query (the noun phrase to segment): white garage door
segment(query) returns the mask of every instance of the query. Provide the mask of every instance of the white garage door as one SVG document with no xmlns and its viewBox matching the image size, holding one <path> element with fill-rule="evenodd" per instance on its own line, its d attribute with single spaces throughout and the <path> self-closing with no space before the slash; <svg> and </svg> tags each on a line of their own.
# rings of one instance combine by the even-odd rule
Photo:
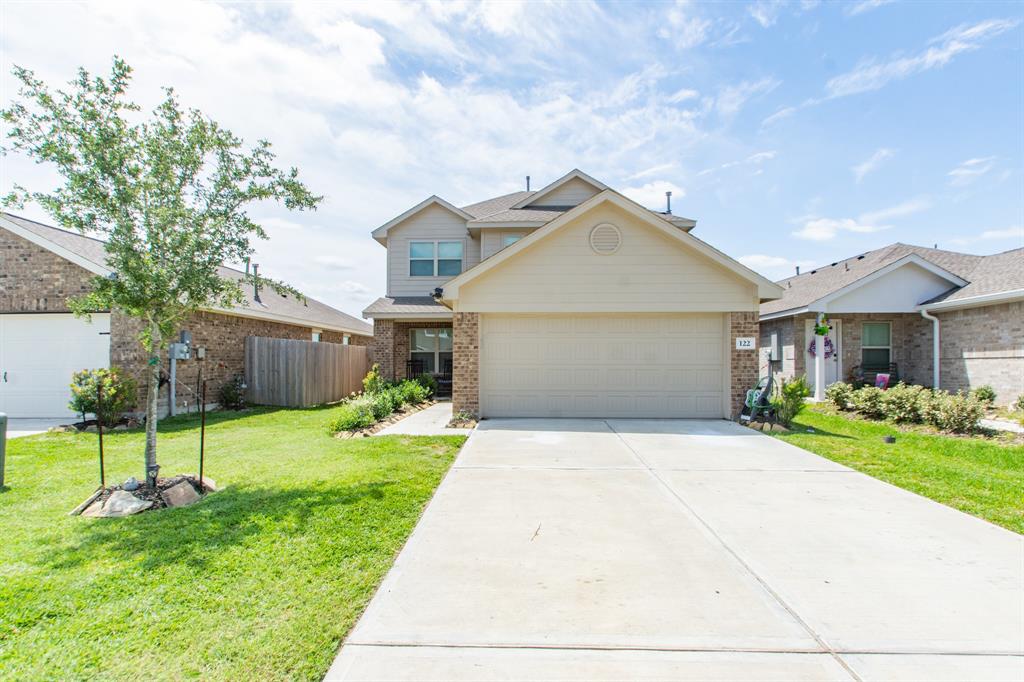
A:
<svg viewBox="0 0 1024 682">
<path fill-rule="evenodd" d="M 69 386 L 73 371 L 109 366 L 110 314 L 93 314 L 91 324 L 70 314 L 41 313 L 37 314 L 0 314 L 0 411 L 11 417 L 32 418 L 61 418 L 74 416 L 67 406 L 70 396 Z"/>
<path fill-rule="evenodd" d="M 481 413 L 486 417 L 644 417 L 649 418 L 724 417 L 724 322 L 722 314 L 578 316 L 538 315 L 487 315 L 481 315 Z"/>
</svg>

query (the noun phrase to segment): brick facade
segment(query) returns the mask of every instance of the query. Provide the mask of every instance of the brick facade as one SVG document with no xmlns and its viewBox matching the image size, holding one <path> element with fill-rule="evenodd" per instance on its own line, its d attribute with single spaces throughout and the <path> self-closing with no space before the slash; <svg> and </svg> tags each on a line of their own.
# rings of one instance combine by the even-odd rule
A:
<svg viewBox="0 0 1024 682">
<path fill-rule="evenodd" d="M 480 408 L 479 401 L 479 389 L 480 339 L 479 335 L 480 319 L 479 313 L 465 313 L 455 312 L 453 316 L 453 413 L 463 412 L 478 416 Z"/>
<path fill-rule="evenodd" d="M 69 312 L 66 299 L 88 293 L 94 273 L 4 229 L 0 229 L 0 312 L 20 313 L 43 312 Z"/>
<path fill-rule="evenodd" d="M 759 353 L 757 349 L 741 350 L 736 348 L 736 339 L 740 337 L 753 337 L 756 343 L 759 335 L 758 312 L 730 312 L 729 317 L 729 337 L 728 341 L 730 364 L 730 377 L 731 417 L 736 418 L 742 409 L 746 392 L 755 386 L 759 377 L 758 361 Z"/>
<path fill-rule="evenodd" d="M 389 380 L 402 380 L 407 378 L 408 364 L 410 357 L 410 330 L 415 329 L 452 329 L 452 320 L 416 321 L 398 321 L 391 319 L 377 319 L 374 325 L 374 335 L 371 345 L 372 361 L 379 364 L 382 376 Z"/>
<path fill-rule="evenodd" d="M 997 403 L 1004 405 L 1012 403 L 1018 396 L 1024 394 L 1024 302 L 1014 302 L 935 314 L 940 320 L 941 353 L 940 364 L 942 387 L 952 391 L 986 385 L 992 386 L 997 395 Z"/>
<path fill-rule="evenodd" d="M 0 228 L 0 313 L 68 313 L 67 298 L 89 292 L 93 273 L 39 246 Z M 193 333 L 193 347 L 206 347 L 206 360 L 180 361 L 177 366 L 177 397 L 179 406 L 196 404 L 196 384 L 200 364 L 208 381 L 208 402 L 216 402 L 219 388 L 224 381 L 244 373 L 244 346 L 247 335 L 310 340 L 314 328 L 208 312 L 198 312 L 178 327 Z M 145 354 L 139 341 L 140 321 L 115 312 L 111 313 L 110 364 L 122 368 L 137 380 L 139 391 L 138 411 L 144 411 L 148 374 Z M 342 343 L 344 334 L 324 329 L 321 336 L 323 342 Z M 350 335 L 352 345 L 369 345 L 372 339 L 368 336 Z M 168 390 L 163 388 L 160 397 L 161 413 L 167 412 Z M 162 352 L 162 370 L 169 372 L 168 353 Z"/>
<path fill-rule="evenodd" d="M 864 321 L 890 322 L 891 327 L 891 360 L 897 364 L 901 379 L 908 383 L 932 386 L 932 324 L 917 314 L 885 313 L 836 313 L 831 317 L 842 322 L 841 357 L 841 380 L 849 380 L 852 369 L 861 364 L 861 342 Z M 781 367 L 777 368 L 776 376 L 790 379 L 812 373 L 815 368 L 806 362 L 806 348 L 810 341 L 806 329 L 807 321 L 815 319 L 813 313 L 767 321 L 760 325 L 761 354 L 760 371 L 762 375 L 767 371 L 767 357 L 764 350 L 769 347 L 772 332 L 779 335 L 782 357 Z"/>
</svg>

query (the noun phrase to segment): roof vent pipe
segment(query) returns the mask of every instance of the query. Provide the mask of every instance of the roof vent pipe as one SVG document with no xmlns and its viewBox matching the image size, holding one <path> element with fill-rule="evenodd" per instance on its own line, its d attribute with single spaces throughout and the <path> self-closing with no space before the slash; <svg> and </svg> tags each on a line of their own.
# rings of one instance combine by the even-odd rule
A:
<svg viewBox="0 0 1024 682">
<path fill-rule="evenodd" d="M 798 265 L 795 266 L 796 275 L 799 276 L 800 274 L 800 266 Z"/>
<path fill-rule="evenodd" d="M 671 214 L 672 212 L 671 205 L 671 201 L 672 191 L 666 191 L 666 214 Z"/>
<path fill-rule="evenodd" d="M 528 174 L 526 177 L 526 191 L 530 191 L 530 177 Z"/>
<path fill-rule="evenodd" d="M 262 303 L 259 295 L 258 264 L 252 264 L 253 272 L 253 277 L 254 299 L 255 302 Z"/>
</svg>

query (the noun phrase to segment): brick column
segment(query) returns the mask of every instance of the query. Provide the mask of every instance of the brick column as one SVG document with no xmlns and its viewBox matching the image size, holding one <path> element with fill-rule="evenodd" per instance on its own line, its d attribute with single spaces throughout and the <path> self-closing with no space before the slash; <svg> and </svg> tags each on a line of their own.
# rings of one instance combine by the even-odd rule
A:
<svg viewBox="0 0 1024 682">
<path fill-rule="evenodd" d="M 394 320 L 386 319 L 374 319 L 374 335 L 370 350 L 372 360 L 380 366 L 381 375 L 387 379 L 392 379 L 394 375 Z"/>
<path fill-rule="evenodd" d="M 479 353 L 480 349 L 479 332 L 479 314 L 454 312 L 453 317 L 453 393 L 452 397 L 454 413 L 465 412 L 479 416 Z"/>
<path fill-rule="evenodd" d="M 729 338 L 731 382 L 731 418 L 737 418 L 742 409 L 746 391 L 754 387 L 759 377 L 758 359 L 759 355 L 757 347 L 759 333 L 758 312 L 730 312 L 729 317 Z M 753 337 L 755 341 L 755 349 L 736 350 L 736 341 L 737 337 Z"/>
</svg>

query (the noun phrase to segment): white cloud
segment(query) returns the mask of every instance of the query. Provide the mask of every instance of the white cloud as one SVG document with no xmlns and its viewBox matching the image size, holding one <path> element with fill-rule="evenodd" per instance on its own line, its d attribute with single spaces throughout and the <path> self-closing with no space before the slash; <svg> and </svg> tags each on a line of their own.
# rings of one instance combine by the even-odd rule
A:
<svg viewBox="0 0 1024 682">
<path fill-rule="evenodd" d="M 844 11 L 849 16 L 855 16 L 863 13 L 894 2 L 894 0 L 860 0 L 862 1 L 846 5 Z"/>
<path fill-rule="evenodd" d="M 687 88 L 683 88 L 668 97 L 667 101 L 673 103 L 678 103 L 689 100 L 698 98 L 701 94 L 696 90 Z"/>
<path fill-rule="evenodd" d="M 698 176 L 708 175 L 723 170 L 740 166 L 749 166 L 747 165 L 759 166 L 764 163 L 775 158 L 778 154 L 775 150 L 761 152 L 755 153 L 741 160 L 733 161 L 724 163 L 716 167 L 705 169 L 697 173 Z"/>
<path fill-rule="evenodd" d="M 694 5 L 687 0 L 677 0 L 666 13 L 667 25 L 658 31 L 659 36 L 670 41 L 677 47 L 683 49 L 693 48 L 705 42 L 708 32 L 712 25 L 712 21 L 694 15 L 693 10 Z"/>
<path fill-rule="evenodd" d="M 792 115 L 797 111 L 797 107 L 788 106 L 790 107 L 784 107 L 764 119 L 761 123 L 762 127 L 768 127 L 779 121 Z"/>
<path fill-rule="evenodd" d="M 1013 240 L 1017 246 L 1024 245 L 1024 226 L 1017 225 L 1001 229 L 989 229 L 973 236 L 950 239 L 948 243 L 956 245 L 965 245 L 972 244 L 980 240 L 987 241 L 998 241 Z"/>
<path fill-rule="evenodd" d="M 747 7 L 747 13 L 763 28 L 768 28 L 775 24 L 782 9 L 785 4 L 780 0 L 759 0 Z"/>
<path fill-rule="evenodd" d="M 879 89 L 893 81 L 901 80 L 915 74 L 944 66 L 959 54 L 979 49 L 983 42 L 1018 26 L 1019 21 L 1015 19 L 991 19 L 972 25 L 960 25 L 933 39 L 927 49 L 913 56 L 891 58 L 885 62 L 872 59 L 863 62 L 849 72 L 831 78 L 826 85 L 827 94 L 831 98 L 846 96 Z"/>
<path fill-rule="evenodd" d="M 750 98 L 770 92 L 780 85 L 780 81 L 770 77 L 765 77 L 755 81 L 744 81 L 735 85 L 726 86 L 721 89 L 716 97 L 714 105 L 719 115 L 727 118 L 735 115 Z"/>
<path fill-rule="evenodd" d="M 949 178 L 949 185 L 956 187 L 962 187 L 971 184 L 990 171 L 994 168 L 995 156 L 974 158 L 966 160 L 953 169 L 947 174 Z"/>
<path fill-rule="evenodd" d="M 665 191 L 671 191 L 674 204 L 673 212 L 677 213 L 675 207 L 679 206 L 676 202 L 680 201 L 686 194 L 685 189 L 666 181 L 654 181 L 640 186 L 624 188 L 621 193 L 647 208 L 663 211 L 666 205 Z"/>
<path fill-rule="evenodd" d="M 625 177 L 623 181 L 631 181 L 663 173 L 676 169 L 676 163 L 666 163 L 641 170 Z"/>
<path fill-rule="evenodd" d="M 769 278 L 775 280 L 788 276 L 795 275 L 795 267 L 812 267 L 815 262 L 804 260 L 793 260 L 785 257 L 762 254 L 741 255 L 737 260 L 744 265 Z"/>
<path fill-rule="evenodd" d="M 855 177 L 857 183 L 861 183 L 865 176 L 876 170 L 887 160 L 894 156 L 894 151 L 887 148 L 880 148 L 872 154 L 873 155 L 861 163 L 854 165 L 851 169 Z"/>
<path fill-rule="evenodd" d="M 841 232 L 864 233 L 873 233 L 892 228 L 886 221 L 920 212 L 930 208 L 931 204 L 927 198 L 915 198 L 893 206 L 869 212 L 863 213 L 855 219 L 851 218 L 838 219 L 812 216 L 802 220 L 803 224 L 800 229 L 792 233 L 796 238 L 813 241 L 827 241 L 833 239 Z"/>
</svg>

